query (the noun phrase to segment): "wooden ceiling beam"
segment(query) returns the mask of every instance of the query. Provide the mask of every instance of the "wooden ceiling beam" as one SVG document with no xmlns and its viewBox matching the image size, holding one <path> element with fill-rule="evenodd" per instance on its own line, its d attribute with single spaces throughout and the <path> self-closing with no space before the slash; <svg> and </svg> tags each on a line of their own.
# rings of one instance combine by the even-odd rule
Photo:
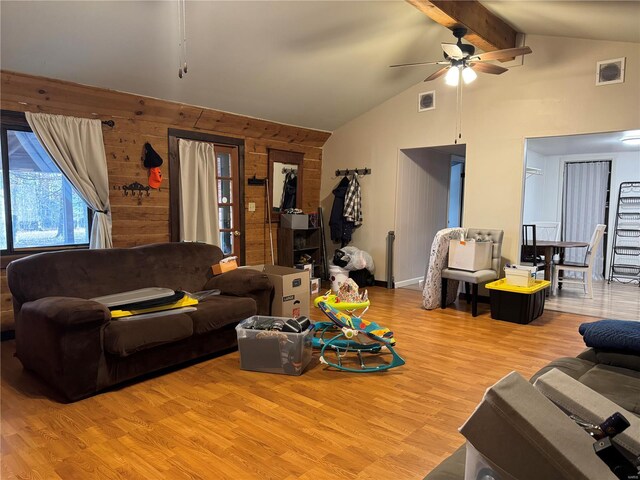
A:
<svg viewBox="0 0 640 480">
<path fill-rule="evenodd" d="M 466 27 L 468 32 L 465 39 L 478 48 L 486 52 L 490 51 L 516 47 L 516 31 L 501 19 L 493 14 L 477 0 L 454 1 L 448 0 L 405 0 L 437 23 L 450 29 L 458 27 Z"/>
</svg>

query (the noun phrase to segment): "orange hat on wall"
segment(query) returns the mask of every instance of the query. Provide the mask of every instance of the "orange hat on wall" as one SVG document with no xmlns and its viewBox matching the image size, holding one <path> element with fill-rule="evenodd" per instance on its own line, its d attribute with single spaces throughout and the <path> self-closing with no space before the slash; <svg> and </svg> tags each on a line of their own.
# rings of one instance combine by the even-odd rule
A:
<svg viewBox="0 0 640 480">
<path fill-rule="evenodd" d="M 162 181 L 162 174 L 160 168 L 156 167 L 149 169 L 149 172 L 148 183 L 150 187 L 156 189 L 160 188 Z"/>
<path fill-rule="evenodd" d="M 160 187 L 162 180 L 162 174 L 160 168 L 163 162 L 162 158 L 157 153 L 148 142 L 144 144 L 143 159 L 144 166 L 149 169 L 149 174 L 148 183 L 151 188 L 157 189 Z"/>
</svg>

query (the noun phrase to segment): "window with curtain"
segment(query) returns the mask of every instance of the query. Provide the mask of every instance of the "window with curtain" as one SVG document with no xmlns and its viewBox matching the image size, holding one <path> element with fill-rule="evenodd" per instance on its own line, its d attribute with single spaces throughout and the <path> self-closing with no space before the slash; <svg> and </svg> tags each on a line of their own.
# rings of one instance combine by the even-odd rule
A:
<svg viewBox="0 0 640 480">
<path fill-rule="evenodd" d="M 0 134 L 2 159 L 1 171 L 2 181 L 0 188 L 2 190 L 0 210 L 0 248 L 3 255 L 61 248 L 88 247 L 91 228 L 91 214 L 87 205 L 47 153 L 29 127 L 23 115 L 8 116 L 3 112 Z"/>
</svg>

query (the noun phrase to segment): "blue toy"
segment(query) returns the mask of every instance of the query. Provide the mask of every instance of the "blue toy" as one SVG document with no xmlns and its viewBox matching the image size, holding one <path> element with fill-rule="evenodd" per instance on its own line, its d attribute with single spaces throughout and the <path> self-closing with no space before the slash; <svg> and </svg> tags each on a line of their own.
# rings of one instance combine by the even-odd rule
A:
<svg viewBox="0 0 640 480">
<path fill-rule="evenodd" d="M 373 322 L 364 321 L 361 317 L 350 316 L 324 301 L 320 301 L 316 304 L 332 322 L 316 322 L 315 327 L 318 335 L 313 338 L 313 346 L 320 349 L 320 362 L 341 370 L 357 373 L 364 373 L 388 370 L 405 364 L 404 360 L 397 354 L 394 348 L 396 342 L 391 331 Z M 386 349 L 392 354 L 391 362 L 375 366 L 367 366 L 364 361 L 363 353 L 378 354 Z M 360 361 L 360 369 L 351 368 L 343 365 L 341 357 L 350 352 L 356 352 Z M 327 350 L 335 351 L 337 359 L 335 363 L 328 360 L 326 356 Z M 338 333 L 328 338 L 327 337 L 332 333 Z"/>
</svg>

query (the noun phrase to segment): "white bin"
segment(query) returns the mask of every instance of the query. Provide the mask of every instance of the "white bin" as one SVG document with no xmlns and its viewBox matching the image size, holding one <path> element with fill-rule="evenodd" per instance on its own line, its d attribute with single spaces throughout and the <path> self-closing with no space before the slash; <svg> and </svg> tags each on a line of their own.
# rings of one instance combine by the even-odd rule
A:
<svg viewBox="0 0 640 480">
<path fill-rule="evenodd" d="M 337 294 L 340 286 L 343 283 L 349 278 L 349 272 L 341 267 L 334 265 L 329 265 L 329 274 L 331 282 L 331 288 L 333 292 Z"/>
</svg>

